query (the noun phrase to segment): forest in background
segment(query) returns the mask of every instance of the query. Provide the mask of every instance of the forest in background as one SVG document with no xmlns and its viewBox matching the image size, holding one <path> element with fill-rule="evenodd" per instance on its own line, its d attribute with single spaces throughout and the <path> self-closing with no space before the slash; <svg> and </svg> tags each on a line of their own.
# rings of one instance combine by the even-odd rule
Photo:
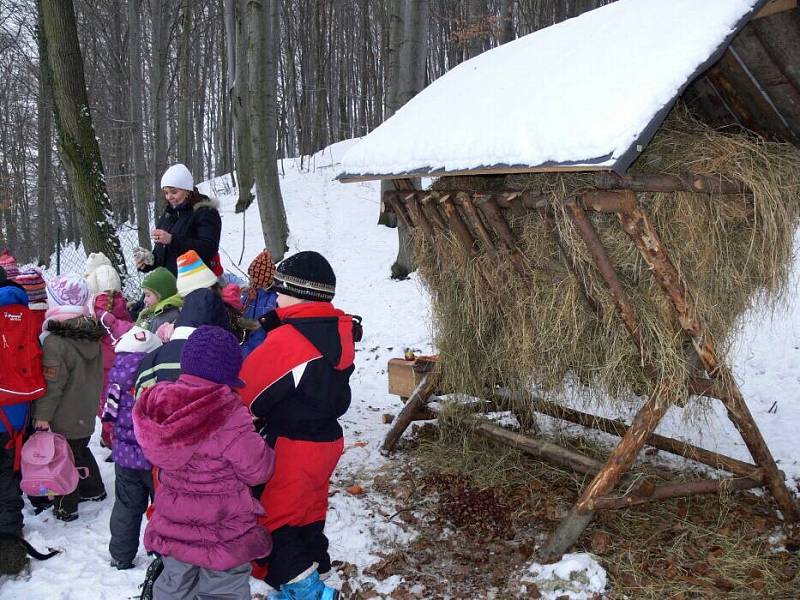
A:
<svg viewBox="0 0 800 600">
<path fill-rule="evenodd" d="M 139 243 L 147 248 L 149 223 L 160 197 L 159 180 L 169 163 L 185 162 L 197 181 L 233 171 L 240 186 L 240 210 L 253 201 L 249 189 L 266 190 L 258 196 L 266 234 L 284 216 L 274 159 L 309 155 L 337 141 L 365 135 L 423 87 L 459 63 L 493 47 L 605 4 L 609 0 L 56 0 L 59 7 L 72 4 L 91 119 L 99 146 L 106 193 L 107 218 L 117 225 L 128 222 L 139 226 Z M 97 249 L 86 234 L 94 222 L 82 217 L 54 120 L 53 77 L 63 76 L 45 68 L 48 36 L 43 34 L 42 10 L 55 0 L 0 0 L 0 248 L 9 246 L 20 261 L 48 265 L 60 229 L 63 242 L 85 242 L 88 251 Z"/>
</svg>

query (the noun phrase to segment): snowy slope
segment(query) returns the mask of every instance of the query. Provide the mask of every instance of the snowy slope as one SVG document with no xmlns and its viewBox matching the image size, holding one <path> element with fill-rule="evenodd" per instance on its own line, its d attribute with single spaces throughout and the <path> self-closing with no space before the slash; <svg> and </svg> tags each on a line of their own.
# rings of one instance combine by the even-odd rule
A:
<svg viewBox="0 0 800 600">
<path fill-rule="evenodd" d="M 349 175 L 389 174 L 436 171 L 456 171 L 494 166 L 536 166 L 561 163 L 610 167 L 635 143 L 645 128 L 730 35 L 743 17 L 757 4 L 757 0 L 621 0 L 531 34 L 484 53 L 457 66 L 431 84 L 344 156 L 341 173 Z"/>
</svg>

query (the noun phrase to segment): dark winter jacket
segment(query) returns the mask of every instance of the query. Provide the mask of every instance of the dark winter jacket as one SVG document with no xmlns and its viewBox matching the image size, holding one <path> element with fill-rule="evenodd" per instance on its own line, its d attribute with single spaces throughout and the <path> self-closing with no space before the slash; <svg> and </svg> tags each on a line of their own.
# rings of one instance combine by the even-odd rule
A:
<svg viewBox="0 0 800 600">
<path fill-rule="evenodd" d="M 252 301 L 248 299 L 246 293 L 242 299 L 244 306 L 243 316 L 247 319 L 257 320 L 277 307 L 277 295 L 274 291 L 268 290 L 258 290 L 256 296 Z M 249 333 L 243 345 L 243 355 L 245 358 L 257 347 L 262 343 L 266 337 L 266 332 L 262 327 Z"/>
<path fill-rule="evenodd" d="M 0 307 L 16 305 L 28 307 L 28 296 L 22 287 L 12 281 L 5 279 L 0 281 Z M 5 415 L 14 431 L 22 431 L 27 423 L 30 406 L 30 402 L 23 402 L 2 407 Z M 27 380 L 22 373 L 25 367 L 25 362 L 21 361 L 17 365 L 18 376 Z M 17 355 L 13 353 L 7 356 L 3 351 L 3 360 L 16 359 Z M 0 432 L 6 432 L 6 428 L 0 419 Z M 0 388 L 9 387 L 7 381 L 0 382 Z M 15 389 L 9 390 L 10 394 L 18 393 L 17 386 L 12 385 Z M 38 344 L 38 340 L 31 340 L 30 344 Z M 5 349 L 1 343 L 0 347 Z"/>
<path fill-rule="evenodd" d="M 146 459 L 134 434 L 132 415 L 134 403 L 133 388 L 137 371 L 140 364 L 146 353 L 132 352 L 121 352 L 116 355 L 114 363 L 108 375 L 105 397 L 112 393 L 118 400 L 118 406 L 114 429 L 113 460 L 119 466 L 130 469 L 149 470 L 152 466 Z"/>
<path fill-rule="evenodd" d="M 160 381 L 175 381 L 180 375 L 180 358 L 184 343 L 194 329 L 202 325 L 215 325 L 229 330 L 228 314 L 220 295 L 208 288 L 202 288 L 187 295 L 175 324 L 175 329 L 169 342 L 145 356 L 140 365 L 136 379 L 135 394 L 138 399 L 143 390 L 153 386 Z"/>
<path fill-rule="evenodd" d="M 206 265 L 210 265 L 218 251 L 221 231 L 221 221 L 217 204 L 204 195 L 192 194 L 199 200 L 193 203 L 191 198 L 176 208 L 168 204 L 157 223 L 156 228 L 169 232 L 173 238 L 168 245 L 156 243 L 153 251 L 154 264 L 146 267 L 143 271 L 149 271 L 161 265 L 177 276 L 177 257 L 190 250 L 195 250 Z"/>
<path fill-rule="evenodd" d="M 100 341 L 106 334 L 106 329 L 94 318 L 78 317 L 61 322 L 52 320 L 47 323 L 48 336 L 43 341 L 43 369 L 48 388 L 45 395 L 33 403 L 33 419 L 50 421 L 51 430 L 69 439 L 77 439 L 89 437 L 95 429 L 95 419 L 103 384 L 103 360 Z"/>
<path fill-rule="evenodd" d="M 354 349 L 352 318 L 328 302 L 309 302 L 275 310 L 260 321 L 267 329 L 267 339 L 251 353 L 242 366 L 241 377 L 247 385 L 240 391 L 241 398 L 250 408 L 252 414 L 263 421 L 262 433 L 272 444 L 278 436 L 296 440 L 329 442 L 342 438 L 342 430 L 337 419 L 347 411 L 351 398 L 349 378 L 353 371 Z"/>
<path fill-rule="evenodd" d="M 175 382 L 163 382 L 145 392 L 135 405 L 133 416 L 136 435 L 148 459 L 161 470 L 155 502 L 155 509 L 145 532 L 144 542 L 147 549 L 192 565 L 215 570 L 229 569 L 270 554 L 271 545 L 269 533 L 256 522 L 265 512 L 249 487 L 263 483 L 273 474 L 275 455 L 254 429 L 250 416 L 237 395 L 228 387 L 191 375 L 183 375 Z"/>
</svg>

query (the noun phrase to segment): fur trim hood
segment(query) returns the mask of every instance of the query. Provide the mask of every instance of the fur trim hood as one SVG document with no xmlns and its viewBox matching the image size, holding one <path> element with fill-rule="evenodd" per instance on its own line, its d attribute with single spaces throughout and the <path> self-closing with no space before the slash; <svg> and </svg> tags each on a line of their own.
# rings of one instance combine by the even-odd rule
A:
<svg viewBox="0 0 800 600">
<path fill-rule="evenodd" d="M 80 340 L 86 340 L 96 342 L 100 341 L 107 333 L 105 329 L 97 319 L 88 317 L 79 317 L 64 321 L 50 320 L 47 324 L 47 331 L 56 336 L 69 339 Z"/>
<path fill-rule="evenodd" d="M 193 210 L 197 211 L 201 209 L 210 209 L 214 210 L 218 212 L 220 207 L 220 201 L 216 198 L 211 198 L 207 196 L 201 194 L 200 197 L 202 199 L 193 205 Z"/>
</svg>

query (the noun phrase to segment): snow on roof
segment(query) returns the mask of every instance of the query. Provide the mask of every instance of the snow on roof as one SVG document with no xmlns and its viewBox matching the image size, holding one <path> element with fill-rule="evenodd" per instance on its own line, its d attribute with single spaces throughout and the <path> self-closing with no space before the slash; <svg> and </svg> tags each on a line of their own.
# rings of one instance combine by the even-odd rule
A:
<svg viewBox="0 0 800 600">
<path fill-rule="evenodd" d="M 431 174 L 600 169 L 625 171 L 645 147 L 684 88 L 718 58 L 741 27 L 766 0 L 621 0 L 497 47 L 461 64 L 437 79 L 345 154 L 339 179 L 369 179 Z"/>
</svg>

